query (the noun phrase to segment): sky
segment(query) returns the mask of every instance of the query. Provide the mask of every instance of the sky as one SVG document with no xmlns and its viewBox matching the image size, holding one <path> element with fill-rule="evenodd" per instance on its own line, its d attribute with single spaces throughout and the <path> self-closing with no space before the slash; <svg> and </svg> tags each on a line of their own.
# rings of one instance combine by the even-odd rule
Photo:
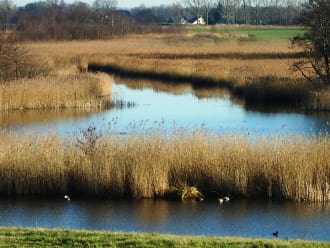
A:
<svg viewBox="0 0 330 248">
<path fill-rule="evenodd" d="M 120 8 L 128 8 L 137 7 L 143 4 L 148 7 L 156 6 L 160 6 L 161 4 L 166 5 L 170 5 L 174 3 L 183 2 L 182 0 L 134 0 L 117 0 L 118 4 L 117 7 Z M 28 3 L 37 2 L 40 0 L 12 0 L 13 3 L 17 6 L 24 6 Z M 79 1 L 89 3 L 87 4 L 91 4 L 95 1 L 93 0 L 79 0 Z M 72 3 L 78 0 L 64 0 L 65 3 Z"/>
</svg>

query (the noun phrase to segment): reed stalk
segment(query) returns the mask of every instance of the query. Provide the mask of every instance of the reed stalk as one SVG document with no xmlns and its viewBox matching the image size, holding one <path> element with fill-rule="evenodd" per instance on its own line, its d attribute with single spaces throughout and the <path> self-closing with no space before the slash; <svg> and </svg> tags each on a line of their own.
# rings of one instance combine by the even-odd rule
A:
<svg viewBox="0 0 330 248">
<path fill-rule="evenodd" d="M 31 79 L 22 79 L 1 84 L 0 87 L 0 110 L 31 109 L 48 109 L 71 108 L 103 108 L 109 105 L 111 89 L 111 77 L 105 74 L 100 73 L 95 75 L 86 73 L 87 74 L 67 75 L 61 75 L 50 77 L 42 77 Z"/>
<path fill-rule="evenodd" d="M 235 198 L 239 197 L 321 202 L 328 202 L 330 198 L 330 162 L 328 158 L 330 147 L 330 138 L 328 134 L 318 135 L 310 138 L 294 135 L 278 135 L 251 137 L 232 134 L 215 134 L 205 130 L 195 130 L 195 132 L 177 131 L 166 137 L 157 131 L 121 136 L 106 132 L 101 134 L 92 129 L 88 136 L 62 138 L 54 134 L 39 135 L 10 133 L 3 131 L 0 143 L 0 194 L 12 196 L 19 195 L 61 195 L 68 194 L 87 196 L 131 197 L 135 198 L 148 197 L 164 197 L 173 187 L 179 188 L 185 185 L 195 186 L 207 197 L 215 197 L 214 192 L 220 195 L 230 195 Z"/>
</svg>

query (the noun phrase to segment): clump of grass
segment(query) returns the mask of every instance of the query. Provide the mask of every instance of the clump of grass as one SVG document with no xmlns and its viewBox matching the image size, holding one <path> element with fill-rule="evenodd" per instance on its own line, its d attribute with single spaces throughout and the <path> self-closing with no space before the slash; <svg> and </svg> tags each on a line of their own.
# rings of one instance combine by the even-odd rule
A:
<svg viewBox="0 0 330 248">
<path fill-rule="evenodd" d="M 32 79 L 22 79 L 8 82 L 4 84 L 0 85 L 0 110 L 27 109 L 47 109 L 70 108 L 102 108 L 109 105 L 109 97 L 111 90 L 111 78 L 105 74 L 100 73 L 98 74 L 61 75 L 50 77 L 40 77 Z M 103 96 L 108 96 L 107 98 Z"/>
<path fill-rule="evenodd" d="M 140 197 L 164 197 L 175 188 L 180 188 L 184 185 L 193 185 L 207 196 L 216 192 L 222 195 L 230 195 L 234 197 L 261 198 L 302 201 L 328 202 L 330 198 L 330 166 L 328 155 L 330 148 L 330 137 L 326 134 L 308 138 L 301 136 L 279 135 L 251 138 L 247 136 L 213 134 L 205 130 L 197 130 L 192 133 L 185 131 L 175 131 L 171 136 L 163 136 L 159 131 L 121 136 L 105 132 L 86 136 L 85 140 L 78 142 L 76 137 L 62 138 L 52 134 L 40 136 L 3 133 L 0 143 L 0 195 L 46 195 L 67 193 L 85 196 Z"/>
</svg>

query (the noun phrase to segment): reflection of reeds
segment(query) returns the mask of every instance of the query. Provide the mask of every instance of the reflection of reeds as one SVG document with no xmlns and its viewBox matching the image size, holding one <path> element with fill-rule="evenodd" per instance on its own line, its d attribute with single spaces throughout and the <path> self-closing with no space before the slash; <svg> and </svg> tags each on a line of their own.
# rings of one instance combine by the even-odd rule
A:
<svg viewBox="0 0 330 248">
<path fill-rule="evenodd" d="M 192 87 L 191 83 L 181 83 L 179 84 L 175 82 L 169 82 L 146 79 L 134 79 L 127 77 L 128 78 L 122 77 L 116 77 L 115 79 L 117 83 L 123 83 L 128 87 L 132 89 L 139 89 L 150 88 L 156 91 L 163 92 L 167 92 L 176 95 L 184 94 L 185 93 L 189 93 L 193 91 L 193 87 Z"/>
<path fill-rule="evenodd" d="M 212 134 L 204 130 L 198 130 L 192 133 L 177 130 L 172 136 L 163 136 L 157 132 L 123 136 L 97 133 L 92 129 L 79 138 L 79 144 L 76 138 L 62 138 L 51 134 L 39 136 L 2 133 L 0 143 L 0 193 L 4 195 L 45 195 L 70 193 L 80 195 L 147 197 L 163 196 L 173 187 L 187 185 L 196 186 L 205 196 L 215 191 L 221 194 L 229 194 L 234 197 L 252 197 L 286 199 L 298 201 L 321 201 L 325 202 L 330 200 L 330 165 L 328 154 L 330 147 L 330 137 L 325 135 L 308 138 L 297 136 L 275 136 L 251 138 L 228 134 L 224 135 Z"/>
<path fill-rule="evenodd" d="M 111 92 L 111 80 L 108 75 L 99 73 L 101 74 L 81 74 L 69 76 L 44 77 L 32 79 L 23 79 L 6 83 L 0 87 L 0 110 L 24 109 L 77 108 L 101 108 L 107 106 L 109 103 L 109 96 Z"/>
<path fill-rule="evenodd" d="M 11 111 L 13 110 L 4 111 L 0 111 L 0 126 L 6 126 L 36 123 L 38 122 L 51 121 L 59 119 L 66 119 L 84 117 L 88 116 L 92 113 L 95 113 L 96 109 L 85 108 L 63 108 L 59 109 L 51 109 L 53 110 L 47 109 L 19 110 Z M 99 111 L 105 111 L 102 109 L 97 109 Z"/>
</svg>

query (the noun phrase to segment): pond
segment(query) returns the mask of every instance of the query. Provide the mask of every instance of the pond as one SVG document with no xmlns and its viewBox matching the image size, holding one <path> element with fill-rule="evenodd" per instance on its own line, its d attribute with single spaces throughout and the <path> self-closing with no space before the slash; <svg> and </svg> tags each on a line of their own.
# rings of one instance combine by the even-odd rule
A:
<svg viewBox="0 0 330 248">
<path fill-rule="evenodd" d="M 311 204 L 284 203 L 263 201 L 233 201 L 220 205 L 217 201 L 193 202 L 170 201 L 162 200 L 121 200 L 71 199 L 70 203 L 62 199 L 28 199 L 24 198 L 12 199 L 1 198 L 0 203 L 0 226 L 42 227 L 49 228 L 60 228 L 138 232 L 152 232 L 191 235 L 226 236 L 235 236 L 272 238 L 272 233 L 278 230 L 280 239 L 294 239 L 323 240 L 330 241 L 330 206 Z"/>
<path fill-rule="evenodd" d="M 307 114 L 301 113 L 293 106 L 274 106 L 252 105 L 240 99 L 235 99 L 225 89 L 213 88 L 195 88 L 189 83 L 175 84 L 137 79 L 116 78 L 117 83 L 113 83 L 113 100 L 120 104 L 108 110 L 91 112 L 84 110 L 38 111 L 22 111 L 0 112 L 0 125 L 15 130 L 36 130 L 40 132 L 49 130 L 65 134 L 72 134 L 86 128 L 91 124 L 101 129 L 108 129 L 111 125 L 111 130 L 122 134 L 139 131 L 144 131 L 154 128 L 162 130 L 169 130 L 176 128 L 194 129 L 202 126 L 214 132 L 251 133 L 265 135 L 276 133 L 283 133 L 302 134 L 307 136 L 321 132 L 330 131 L 330 113 Z"/>
</svg>

